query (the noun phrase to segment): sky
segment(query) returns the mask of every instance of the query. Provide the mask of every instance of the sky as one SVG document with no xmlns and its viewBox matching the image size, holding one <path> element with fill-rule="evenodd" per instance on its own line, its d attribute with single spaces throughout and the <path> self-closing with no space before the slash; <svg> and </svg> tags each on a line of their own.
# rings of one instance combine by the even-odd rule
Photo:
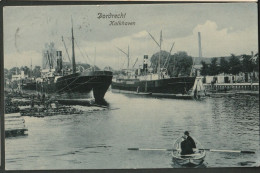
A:
<svg viewBox="0 0 260 173">
<path fill-rule="evenodd" d="M 257 3 L 215 3 L 205 4 L 183 3 L 181 4 L 153 4 L 135 5 L 131 4 L 125 5 L 98 5 L 42 6 L 4 7 L 4 66 L 8 69 L 15 66 L 30 66 L 31 62 L 33 66 L 42 64 L 42 52 L 46 43 L 54 42 L 56 49 L 61 50 L 65 61 L 69 61 L 61 38 L 63 35 L 70 57 L 71 55 L 71 28 L 73 23 L 75 41 L 75 46 L 76 62 L 80 62 L 94 64 L 95 58 L 95 64 L 101 68 L 106 66 L 110 66 L 115 69 L 126 68 L 127 60 L 125 55 L 117 49 L 117 47 L 126 52 L 129 45 L 130 63 L 132 66 L 138 57 L 137 66 L 142 64 L 144 54 L 150 57 L 160 49 L 147 32 L 149 32 L 153 35 L 156 41 L 159 42 L 160 36 L 160 31 L 162 31 L 162 50 L 170 51 L 171 45 L 175 43 L 171 53 L 173 54 L 179 51 L 185 51 L 191 56 L 198 57 L 198 32 L 201 33 L 202 57 L 213 57 L 228 56 L 232 53 L 236 55 L 245 54 L 251 54 L 251 51 L 258 52 L 258 34 Z M 110 25 L 112 21 L 132 22 L 133 25 Z M 109 14 L 121 16 L 123 18 L 99 18 L 100 15 L 109 15 Z"/>
</svg>

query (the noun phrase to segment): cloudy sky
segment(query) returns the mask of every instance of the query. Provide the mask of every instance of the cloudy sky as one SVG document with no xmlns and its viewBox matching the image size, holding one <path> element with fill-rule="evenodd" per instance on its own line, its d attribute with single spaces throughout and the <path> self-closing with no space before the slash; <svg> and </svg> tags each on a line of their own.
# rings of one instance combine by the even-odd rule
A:
<svg viewBox="0 0 260 173">
<path fill-rule="evenodd" d="M 160 49 L 157 46 L 146 31 L 150 32 L 158 42 L 161 29 L 163 36 L 162 50 L 169 51 L 172 43 L 175 42 L 172 54 L 178 51 L 185 51 L 192 56 L 198 56 L 198 32 L 201 32 L 202 44 L 202 57 L 227 56 L 233 53 L 237 55 L 246 53 L 249 54 L 253 51 L 258 52 L 257 3 L 222 3 L 220 4 L 179 4 L 147 5 L 110 5 L 68 6 L 56 6 L 4 7 L 4 56 L 5 68 L 25 65 L 29 66 L 32 60 L 33 65 L 41 65 L 42 53 L 45 43 L 55 42 L 55 47 L 63 52 L 64 59 L 68 60 L 61 37 L 63 36 L 71 56 L 71 16 L 73 19 L 75 42 L 76 62 L 84 62 L 92 64 L 95 56 L 95 47 L 96 49 L 96 64 L 102 68 L 108 65 L 116 69 L 126 67 L 126 56 L 115 47 L 119 47 L 126 52 L 129 44 L 130 50 L 130 65 L 138 58 L 138 64 L 142 63 L 143 55 L 147 54 L 150 57 Z M 126 14 L 124 18 L 119 18 L 115 19 L 109 18 L 98 18 L 100 12 L 105 15 L 110 14 Z M 127 26 L 110 26 L 111 21 L 135 22 L 135 25 Z"/>
</svg>

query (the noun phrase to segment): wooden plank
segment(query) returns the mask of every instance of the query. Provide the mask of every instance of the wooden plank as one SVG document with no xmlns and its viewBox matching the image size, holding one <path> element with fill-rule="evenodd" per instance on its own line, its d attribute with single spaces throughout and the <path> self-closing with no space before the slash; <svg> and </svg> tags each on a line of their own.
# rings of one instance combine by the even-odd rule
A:
<svg viewBox="0 0 260 173">
<path fill-rule="evenodd" d="M 20 113 L 18 112 L 19 113 L 15 113 L 5 114 L 5 119 L 8 118 L 14 118 L 21 117 Z"/>
</svg>

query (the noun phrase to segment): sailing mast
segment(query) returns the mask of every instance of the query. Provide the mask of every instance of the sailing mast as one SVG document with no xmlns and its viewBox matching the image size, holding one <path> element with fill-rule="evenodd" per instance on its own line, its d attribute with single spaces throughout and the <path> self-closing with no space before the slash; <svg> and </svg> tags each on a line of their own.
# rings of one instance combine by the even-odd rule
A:
<svg viewBox="0 0 260 173">
<path fill-rule="evenodd" d="M 62 41 L 64 45 L 66 53 L 67 53 L 68 58 L 71 64 L 71 60 L 66 46 L 65 42 L 63 38 L 63 35 L 62 37 Z"/>
<path fill-rule="evenodd" d="M 31 60 L 31 68 L 30 77 L 32 77 L 33 70 L 32 67 L 32 57 Z"/>
<path fill-rule="evenodd" d="M 72 31 L 71 29 L 72 33 L 72 66 L 73 74 L 76 73 L 76 67 L 75 58 L 74 43 L 73 27 L 73 21 L 71 17 L 72 27 Z"/>
<path fill-rule="evenodd" d="M 127 68 L 129 71 L 129 44 L 128 46 L 128 50 L 127 57 L 128 61 Z"/>
<path fill-rule="evenodd" d="M 159 48 L 160 46 L 159 57 L 159 63 L 158 68 L 159 70 L 158 69 L 159 73 L 159 80 L 161 76 L 161 75 L 160 60 L 161 62 L 161 51 L 162 37 L 162 31 L 161 29 L 160 36 L 160 44 Z"/>
<path fill-rule="evenodd" d="M 158 43 L 152 35 L 147 31 L 148 33 L 157 45 L 158 46 L 160 50 L 159 53 L 158 67 L 157 74 L 158 72 L 158 77 L 160 80 L 161 76 L 161 71 L 160 64 L 161 56 L 161 52 L 162 38 L 162 31 L 161 29 L 160 36 L 160 42 Z"/>
</svg>

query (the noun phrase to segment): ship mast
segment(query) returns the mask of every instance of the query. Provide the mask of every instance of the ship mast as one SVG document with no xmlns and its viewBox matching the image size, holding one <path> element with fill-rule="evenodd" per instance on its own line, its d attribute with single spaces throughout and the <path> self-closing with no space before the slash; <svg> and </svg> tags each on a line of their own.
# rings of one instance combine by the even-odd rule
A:
<svg viewBox="0 0 260 173">
<path fill-rule="evenodd" d="M 129 69 L 129 46 L 128 44 L 128 48 L 127 59 L 128 61 L 127 66 L 128 71 Z"/>
<path fill-rule="evenodd" d="M 31 60 L 31 68 L 30 77 L 32 77 L 33 70 L 32 69 L 32 57 Z"/>
<path fill-rule="evenodd" d="M 159 73 L 161 73 L 160 63 L 161 57 L 161 51 L 162 37 L 162 30 L 160 33 L 160 44 L 159 48 L 160 46 L 159 57 L 159 62 L 157 63 L 159 63 L 158 67 L 159 71 Z M 159 80 L 161 76 L 161 75 L 162 74 L 159 74 Z"/>
<path fill-rule="evenodd" d="M 64 45 L 66 53 L 67 53 L 68 58 L 71 64 L 71 60 L 66 46 L 65 42 L 63 38 L 63 35 L 62 37 L 62 41 Z"/>
<path fill-rule="evenodd" d="M 73 21 L 71 17 L 72 27 L 72 31 L 71 29 L 72 35 L 72 66 L 73 74 L 76 73 L 76 67 L 75 58 L 74 43 L 73 27 Z"/>
<path fill-rule="evenodd" d="M 158 77 L 160 80 L 161 76 L 160 61 L 161 59 L 161 52 L 162 38 L 162 30 L 160 33 L 160 42 L 158 43 L 152 35 L 147 31 L 148 33 L 157 45 L 158 46 L 160 50 L 159 49 L 159 54 L 158 67 L 157 74 L 158 72 Z"/>
</svg>

